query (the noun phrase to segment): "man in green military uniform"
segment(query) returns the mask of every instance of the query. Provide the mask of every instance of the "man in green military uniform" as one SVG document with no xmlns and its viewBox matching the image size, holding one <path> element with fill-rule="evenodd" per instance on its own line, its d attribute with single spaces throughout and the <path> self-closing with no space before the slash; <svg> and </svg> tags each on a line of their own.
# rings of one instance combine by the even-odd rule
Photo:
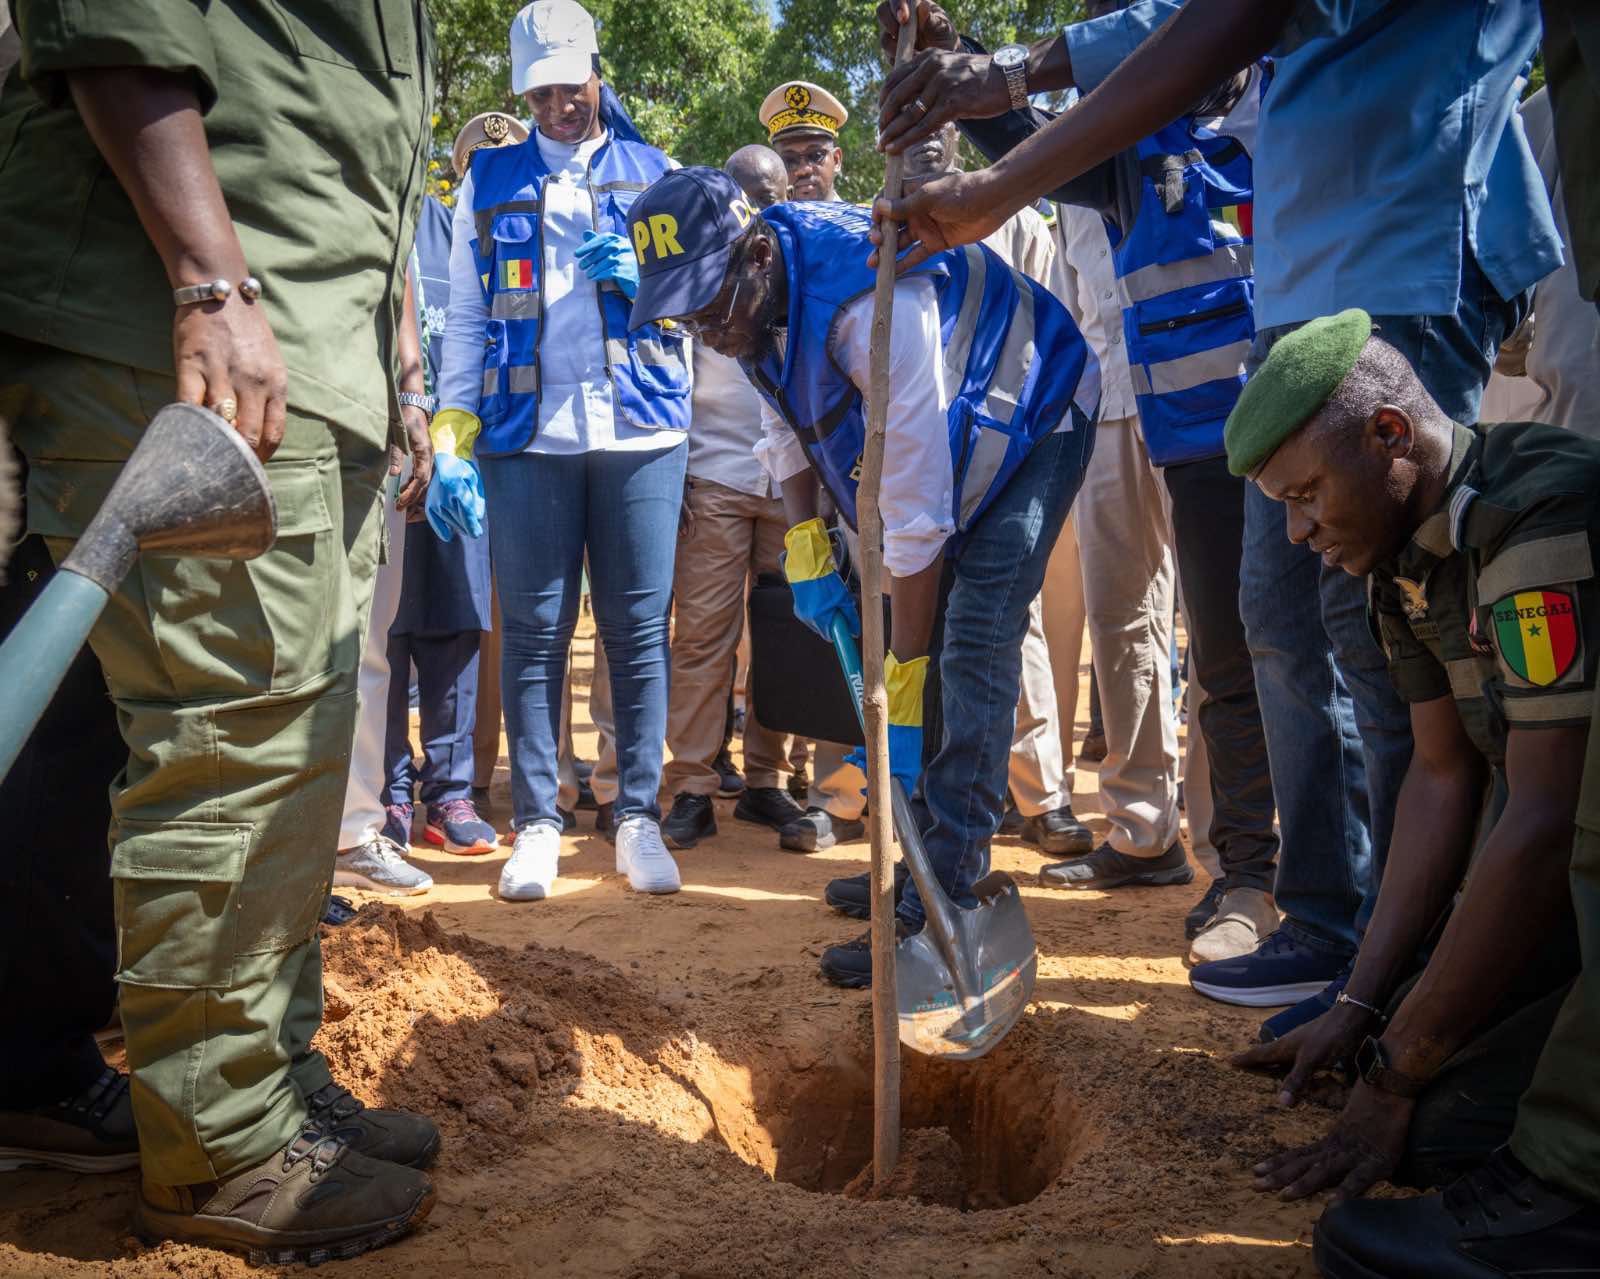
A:
<svg viewBox="0 0 1600 1279">
<path fill-rule="evenodd" d="M 144 1233 L 255 1251 L 276 1261 L 347 1256 L 399 1236 L 432 1207 L 434 1187 L 419 1170 L 438 1150 L 438 1131 L 418 1116 L 361 1109 L 308 1045 L 322 1018 L 318 924 L 329 888 L 356 708 L 356 670 L 380 547 L 380 492 L 392 423 L 405 423 L 420 470 L 401 500 L 415 503 L 427 485 L 426 420 L 398 406 L 392 379 L 403 268 L 413 237 L 430 129 L 432 31 L 421 0 L 337 6 L 294 0 L 234 0 L 205 6 L 134 0 L 111 5 L 12 0 L 23 57 L 0 99 L 0 331 L 0 411 L 29 462 L 29 521 L 59 559 L 86 527 L 152 414 L 175 398 L 206 404 L 232 423 L 266 463 L 280 520 L 276 547 L 250 563 L 144 557 L 114 597 L 91 638 L 116 705 L 130 760 L 114 786 L 111 846 L 124 1026 L 143 1174 L 138 1213 Z"/>
<path fill-rule="evenodd" d="M 1256 1166 L 1258 1185 L 1294 1198 L 1330 1187 L 1354 1197 L 1382 1178 L 1452 1186 L 1442 1201 L 1456 1206 L 1457 1236 L 1424 1242 L 1375 1214 L 1329 1214 L 1317 1231 L 1318 1263 L 1327 1276 L 1476 1275 L 1562 1270 L 1595 1257 L 1600 1213 L 1546 1185 L 1500 1147 L 1509 1135 L 1523 1094 L 1578 968 L 1567 873 L 1600 656 L 1600 445 L 1545 425 L 1513 424 L 1471 429 L 1450 421 L 1362 310 L 1316 320 L 1280 342 L 1244 391 L 1226 427 L 1230 468 L 1285 505 L 1288 536 L 1354 575 L 1368 575 L 1373 617 L 1397 690 L 1410 705 L 1416 750 L 1402 790 L 1381 893 L 1347 988 L 1332 1010 L 1281 1039 L 1239 1056 L 1240 1065 L 1291 1067 L 1280 1099 L 1291 1103 L 1317 1068 L 1352 1061 L 1359 1078 L 1329 1137 Z M 1555 1216 L 1524 1212 L 1515 1225 L 1494 1223 L 1470 1205 L 1491 1194 L 1538 1198 Z M 1582 1073 L 1580 1106 L 1592 1108 L 1593 1059 Z M 1593 1165 L 1582 1182 L 1562 1184 L 1585 1195 L 1593 1186 Z M 1432 947 L 1419 975 L 1413 957 Z"/>
</svg>

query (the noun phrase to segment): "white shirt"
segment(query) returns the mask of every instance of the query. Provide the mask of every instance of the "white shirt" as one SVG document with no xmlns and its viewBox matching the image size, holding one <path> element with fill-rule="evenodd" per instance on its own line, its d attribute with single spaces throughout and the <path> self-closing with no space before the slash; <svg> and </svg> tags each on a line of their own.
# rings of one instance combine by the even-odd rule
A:
<svg viewBox="0 0 1600 1279">
<path fill-rule="evenodd" d="M 1124 340 L 1123 319 L 1105 223 L 1097 213 L 1078 206 L 1058 205 L 1054 232 L 1057 244 L 1051 289 L 1069 310 L 1099 362 L 1101 381 L 1100 423 L 1138 416 Z"/>
<path fill-rule="evenodd" d="M 772 497 L 780 495 L 776 484 L 754 453 L 763 435 L 761 398 L 736 360 L 721 355 L 698 343 L 693 350 L 694 382 L 687 466 L 688 474 L 753 496 Z"/>
<path fill-rule="evenodd" d="M 588 185 L 588 165 L 610 133 L 575 144 L 558 143 L 535 130 L 536 146 L 551 175 L 545 182 L 540 275 L 543 323 L 539 352 L 538 428 L 524 452 L 569 455 L 592 451 L 665 449 L 683 441 L 683 432 L 637 427 L 617 412 L 613 385 L 607 374 L 598 287 L 580 268 L 574 257 L 587 232 L 595 231 L 594 202 Z M 472 249 L 474 189 L 470 172 L 459 187 L 452 228 L 450 308 L 446 318 L 439 406 L 477 412 L 481 395 L 483 342 L 488 310 Z"/>
</svg>

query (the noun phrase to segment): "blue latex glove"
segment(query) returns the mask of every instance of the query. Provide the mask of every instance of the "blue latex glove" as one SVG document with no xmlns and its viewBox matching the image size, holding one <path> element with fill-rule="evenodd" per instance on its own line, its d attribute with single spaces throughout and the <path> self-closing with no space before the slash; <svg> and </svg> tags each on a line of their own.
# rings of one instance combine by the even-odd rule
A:
<svg viewBox="0 0 1600 1279">
<path fill-rule="evenodd" d="M 639 260 L 625 236 L 615 233 L 598 234 L 589 230 L 575 256 L 588 278 L 598 281 L 612 280 L 631 301 L 636 296 L 639 280 Z"/>
<path fill-rule="evenodd" d="M 921 773 L 923 740 L 923 729 L 919 726 L 905 726 L 892 724 L 888 725 L 890 775 L 901 782 L 908 797 L 913 793 Z M 855 765 L 865 776 L 868 769 L 864 747 L 856 747 L 845 755 L 844 762 Z M 861 793 L 866 796 L 867 790 L 863 787 Z"/>
<path fill-rule="evenodd" d="M 452 541 L 454 530 L 476 539 L 482 535 L 485 503 L 480 476 L 475 465 L 452 454 L 440 452 L 435 454 L 433 479 L 428 488 L 425 505 L 426 517 L 435 534 L 444 542 Z"/>
<path fill-rule="evenodd" d="M 793 593 L 793 605 L 795 616 L 825 640 L 832 642 L 831 621 L 835 613 L 843 614 L 853 635 L 860 636 L 860 622 L 856 606 L 837 571 L 826 527 L 821 520 L 815 518 L 792 527 L 786 534 L 783 567 Z"/>
</svg>

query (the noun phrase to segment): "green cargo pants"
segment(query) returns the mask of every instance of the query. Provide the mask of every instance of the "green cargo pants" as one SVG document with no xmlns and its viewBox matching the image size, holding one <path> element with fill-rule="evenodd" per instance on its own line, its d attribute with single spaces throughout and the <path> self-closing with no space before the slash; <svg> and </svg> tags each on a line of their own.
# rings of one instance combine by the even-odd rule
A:
<svg viewBox="0 0 1600 1279">
<path fill-rule="evenodd" d="M 1589 737 L 1571 866 L 1571 889 L 1583 959 L 1582 970 L 1560 1010 L 1540 1058 L 1531 1085 L 1521 1102 L 1510 1144 L 1515 1155 L 1541 1178 L 1591 1202 L 1600 1203 L 1600 699 L 1598 695 Z"/>
<path fill-rule="evenodd" d="M 121 1006 L 144 1175 L 159 1185 L 212 1181 L 265 1159 L 295 1135 L 305 1115 L 305 1095 L 329 1082 L 327 1065 L 308 1045 L 321 1020 L 321 962 L 317 930 L 330 885 L 357 707 L 356 674 L 380 549 L 385 439 L 290 411 L 282 447 L 267 466 L 280 518 L 275 548 L 250 563 L 152 557 L 138 561 L 90 636 L 117 710 L 130 760 L 112 788 L 111 864 L 118 936 Z M 7 338 L 0 346 L 0 409 L 29 465 L 29 519 L 59 560 L 84 530 L 152 415 L 175 396 L 171 378 Z"/>
</svg>

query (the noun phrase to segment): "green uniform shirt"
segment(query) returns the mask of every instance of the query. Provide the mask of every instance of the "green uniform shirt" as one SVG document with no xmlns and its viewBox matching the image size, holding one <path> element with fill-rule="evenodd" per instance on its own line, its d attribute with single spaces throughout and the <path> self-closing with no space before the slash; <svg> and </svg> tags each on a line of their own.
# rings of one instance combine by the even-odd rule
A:
<svg viewBox="0 0 1600 1279">
<path fill-rule="evenodd" d="M 293 408 L 372 434 L 398 416 L 392 399 L 395 334 L 406 258 L 414 236 L 430 136 L 432 28 L 421 0 L 12 0 L 23 45 L 22 61 L 0 97 L 0 332 L 122 364 L 171 373 L 173 304 L 166 274 L 127 197 L 91 141 L 71 102 L 64 73 L 98 67 L 157 67 L 190 76 L 200 97 L 213 163 L 250 270 L 264 282 L 263 304 L 288 369 L 288 402 Z"/>
<path fill-rule="evenodd" d="M 1394 559 L 1376 568 L 1368 581 L 1374 628 L 1387 654 L 1391 678 L 1403 701 L 1420 702 L 1452 695 L 1471 740 L 1493 766 L 1503 768 L 1508 729 L 1588 724 L 1600 655 L 1600 585 L 1593 568 L 1600 555 L 1600 444 L 1558 428 L 1528 423 L 1498 424 L 1491 432 L 1456 426 L 1446 500 Z"/>
</svg>

